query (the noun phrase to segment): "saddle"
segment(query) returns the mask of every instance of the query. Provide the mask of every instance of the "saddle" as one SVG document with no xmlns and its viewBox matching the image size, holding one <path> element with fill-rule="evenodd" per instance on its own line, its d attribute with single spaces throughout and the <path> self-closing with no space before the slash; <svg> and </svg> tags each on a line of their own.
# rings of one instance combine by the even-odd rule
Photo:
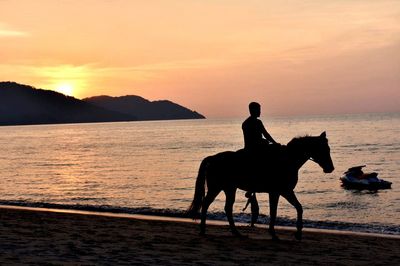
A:
<svg viewBox="0 0 400 266">
<path fill-rule="evenodd" d="M 284 157 L 285 151 L 287 147 L 285 145 L 275 144 L 263 144 L 256 148 L 251 149 L 247 148 L 241 149 L 236 152 L 239 157 L 239 160 L 244 162 L 250 166 L 255 167 L 263 165 L 267 162 L 271 165 L 280 163 Z"/>
</svg>

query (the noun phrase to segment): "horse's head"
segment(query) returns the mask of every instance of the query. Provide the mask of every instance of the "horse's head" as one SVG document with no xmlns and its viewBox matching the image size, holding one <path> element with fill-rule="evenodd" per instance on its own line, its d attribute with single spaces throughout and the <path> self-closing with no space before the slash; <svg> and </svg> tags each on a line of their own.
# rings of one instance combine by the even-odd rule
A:
<svg viewBox="0 0 400 266">
<path fill-rule="evenodd" d="M 330 154 L 330 148 L 328 144 L 328 140 L 326 137 L 326 132 L 323 132 L 320 136 L 316 137 L 313 137 L 313 144 L 310 148 L 309 155 L 310 155 L 310 159 L 315 162 L 322 168 L 325 173 L 329 173 L 333 172 L 334 168 L 332 160 Z"/>
</svg>

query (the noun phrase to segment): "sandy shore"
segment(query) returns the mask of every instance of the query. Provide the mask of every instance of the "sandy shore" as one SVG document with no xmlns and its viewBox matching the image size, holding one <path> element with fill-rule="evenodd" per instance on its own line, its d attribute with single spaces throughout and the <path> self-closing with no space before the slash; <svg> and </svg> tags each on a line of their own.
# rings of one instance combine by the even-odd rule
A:
<svg viewBox="0 0 400 266">
<path fill-rule="evenodd" d="M 118 264 L 171 265 L 264 265 L 268 264 L 289 265 L 297 264 L 308 265 L 400 265 L 400 238 L 393 238 L 374 235 L 328 232 L 316 232 L 305 230 L 303 241 L 295 241 L 292 230 L 278 229 L 281 242 L 273 242 L 264 227 L 252 228 L 245 226 L 238 228 L 249 238 L 238 238 L 231 236 L 227 225 L 210 225 L 206 236 L 198 236 L 198 224 L 191 222 L 184 222 L 163 220 L 141 219 L 129 217 L 111 217 L 104 215 L 91 215 L 79 213 L 66 213 L 32 210 L 20 208 L 10 208 L 2 206 L 0 210 L 0 265 L 21 264 L 99 264 L 114 265 Z"/>
</svg>

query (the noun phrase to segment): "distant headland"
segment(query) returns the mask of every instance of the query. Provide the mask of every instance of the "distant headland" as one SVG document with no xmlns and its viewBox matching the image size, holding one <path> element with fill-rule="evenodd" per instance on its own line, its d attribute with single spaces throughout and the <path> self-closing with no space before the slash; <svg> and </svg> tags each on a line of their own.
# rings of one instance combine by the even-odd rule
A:
<svg viewBox="0 0 400 266">
<path fill-rule="evenodd" d="M 80 100 L 54 91 L 48 90 L 38 89 L 28 85 L 19 84 L 15 82 L 0 82 L 0 125 L 17 125 L 40 124 L 71 123 L 106 122 L 127 121 L 158 120 L 191 119 L 202 119 L 206 117 L 198 113 L 180 105 L 167 100 L 154 101 L 150 101 L 138 96 L 129 95 L 120 97 L 102 96 L 96 96 Z"/>
</svg>

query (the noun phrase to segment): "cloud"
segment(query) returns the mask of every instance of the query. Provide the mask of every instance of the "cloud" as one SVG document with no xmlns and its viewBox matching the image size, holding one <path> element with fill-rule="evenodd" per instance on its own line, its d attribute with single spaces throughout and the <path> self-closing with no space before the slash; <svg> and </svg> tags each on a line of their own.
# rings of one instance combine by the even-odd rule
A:
<svg viewBox="0 0 400 266">
<path fill-rule="evenodd" d="M 27 32 L 11 29 L 10 27 L 2 23 L 0 23 L 0 38 L 12 38 L 25 37 L 29 36 L 29 33 Z"/>
</svg>

